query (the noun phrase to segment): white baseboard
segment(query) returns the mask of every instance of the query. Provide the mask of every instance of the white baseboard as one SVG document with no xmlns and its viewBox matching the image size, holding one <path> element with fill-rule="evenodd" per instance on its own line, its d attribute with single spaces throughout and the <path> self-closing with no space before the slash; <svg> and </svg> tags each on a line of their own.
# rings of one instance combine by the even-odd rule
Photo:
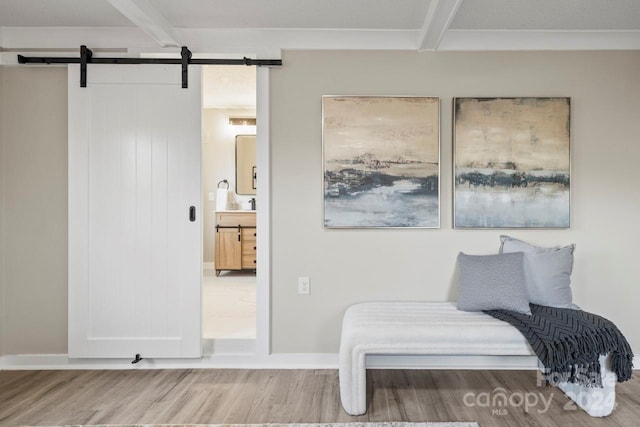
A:
<svg viewBox="0 0 640 427">
<path fill-rule="evenodd" d="M 70 359 L 64 354 L 36 355 L 10 355 L 0 356 L 0 370 L 83 370 L 172 369 L 338 369 L 338 355 L 333 353 L 282 353 L 265 356 L 249 355 L 207 355 L 199 359 L 146 359 L 132 366 L 130 359 Z M 367 356 L 367 365 L 368 369 L 416 369 L 465 370 L 537 370 L 537 359 L 533 356 L 398 356 Z M 635 369 L 640 369 L 640 357 L 635 357 L 634 362 Z"/>
<path fill-rule="evenodd" d="M 274 354 L 267 356 L 247 355 L 239 354 L 207 355 L 197 359 L 145 359 L 134 365 L 130 359 L 70 359 L 64 354 L 54 354 L 50 355 L 7 355 L 0 357 L 0 370 L 116 370 L 139 369 L 212 369 L 216 368 L 237 369 L 337 369 L 338 363 L 338 354 Z"/>
</svg>

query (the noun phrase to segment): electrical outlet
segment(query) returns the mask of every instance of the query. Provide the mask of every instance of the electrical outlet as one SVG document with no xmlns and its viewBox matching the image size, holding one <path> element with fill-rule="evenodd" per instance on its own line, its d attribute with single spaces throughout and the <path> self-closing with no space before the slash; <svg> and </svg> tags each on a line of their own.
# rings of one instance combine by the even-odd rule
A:
<svg viewBox="0 0 640 427">
<path fill-rule="evenodd" d="M 215 199 L 216 193 L 214 192 L 209 192 L 208 195 L 208 200 L 211 201 L 215 201 Z"/>
<path fill-rule="evenodd" d="M 306 295 L 310 294 L 310 278 L 308 277 L 299 277 L 298 280 L 298 294 L 304 294 Z"/>
</svg>

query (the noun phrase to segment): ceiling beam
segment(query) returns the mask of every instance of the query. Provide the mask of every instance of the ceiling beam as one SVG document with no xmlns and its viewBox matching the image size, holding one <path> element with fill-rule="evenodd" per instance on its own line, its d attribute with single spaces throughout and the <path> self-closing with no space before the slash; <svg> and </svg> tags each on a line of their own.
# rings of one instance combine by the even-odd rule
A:
<svg viewBox="0 0 640 427">
<path fill-rule="evenodd" d="M 110 4 L 131 21 L 162 47 L 176 47 L 181 45 L 178 40 L 175 30 L 163 15 L 147 0 L 107 0 Z"/>
<path fill-rule="evenodd" d="M 425 20 L 421 29 L 418 44 L 418 50 L 437 50 L 441 40 L 448 29 L 459 7 L 463 0 L 431 0 L 425 18 Z"/>
</svg>

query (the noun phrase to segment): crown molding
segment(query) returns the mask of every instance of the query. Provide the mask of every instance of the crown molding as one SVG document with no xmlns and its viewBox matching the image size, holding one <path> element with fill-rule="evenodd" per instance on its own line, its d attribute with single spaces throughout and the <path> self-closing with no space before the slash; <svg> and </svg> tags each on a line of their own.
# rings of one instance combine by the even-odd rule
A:
<svg viewBox="0 0 640 427">
<path fill-rule="evenodd" d="M 175 28 L 176 37 L 194 53 L 215 53 L 252 54 L 257 58 L 280 56 L 281 50 L 420 50 L 430 38 L 422 38 L 424 29 L 406 30 L 303 29 L 235 29 Z M 640 30 L 620 31 L 545 31 L 511 30 L 445 30 L 435 51 L 517 51 L 540 50 L 546 51 L 569 50 L 640 50 Z M 177 48 L 161 48 L 139 28 L 96 28 L 66 27 L 30 28 L 5 27 L 0 29 L 0 40 L 4 49 L 27 50 L 76 49 L 83 44 L 93 49 L 125 49 L 131 52 L 164 53 L 177 52 Z"/>
<path fill-rule="evenodd" d="M 371 30 L 349 29 L 195 29 L 181 29 L 185 37 L 192 45 L 197 47 L 207 45 L 223 46 L 233 49 L 250 46 L 257 46 L 266 50 L 272 49 L 307 50 L 412 50 L 416 48 L 416 38 L 417 30 Z"/>
<path fill-rule="evenodd" d="M 442 51 L 498 51 L 509 50 L 516 51 L 539 50 L 555 51 L 560 50 L 636 50 L 640 49 L 640 30 L 610 31 L 564 31 L 530 30 L 448 30 L 444 35 L 437 50 Z"/>
<path fill-rule="evenodd" d="M 111 28 L 105 27 L 101 28 L 83 27 L 1 27 L 0 31 L 2 35 L 3 48 L 8 49 L 61 49 L 78 48 L 83 44 L 91 48 L 125 48 L 131 46 L 135 46 L 152 48 L 158 46 L 144 32 L 137 28 Z"/>
<path fill-rule="evenodd" d="M 306 49 L 341 50 L 348 49 L 367 50 L 371 49 L 388 50 L 413 50 L 417 48 L 417 30 L 361 30 L 319 29 L 219 29 L 197 28 L 176 28 L 175 32 L 178 39 L 194 53 L 210 51 L 219 52 L 278 52 L 282 49 Z M 23 49 L 53 49 L 76 48 L 83 44 L 91 48 L 124 48 L 145 49 L 150 52 L 163 51 L 144 32 L 137 28 L 30 27 L 32 28 L 2 27 L 4 48 Z"/>
</svg>

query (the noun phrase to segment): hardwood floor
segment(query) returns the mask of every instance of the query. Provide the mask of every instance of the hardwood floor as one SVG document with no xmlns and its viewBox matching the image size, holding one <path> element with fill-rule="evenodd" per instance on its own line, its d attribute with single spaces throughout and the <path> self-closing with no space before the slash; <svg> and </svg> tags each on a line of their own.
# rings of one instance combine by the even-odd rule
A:
<svg viewBox="0 0 640 427">
<path fill-rule="evenodd" d="M 463 371 L 369 370 L 367 382 L 369 402 L 367 415 L 352 418 L 343 411 L 340 402 L 337 370 L 129 370 L 121 371 L 0 371 L 0 426 L 29 425 L 160 423 L 255 423 L 387 421 L 476 421 L 482 426 L 640 426 L 640 381 L 636 374 L 631 381 L 617 385 L 617 407 L 611 416 L 601 419 L 592 418 L 579 409 L 565 411 L 564 406 L 571 402 L 555 387 L 536 387 L 536 373 L 531 371 Z M 498 387 L 503 387 L 509 393 L 529 393 L 531 403 L 537 395 L 538 403 L 527 412 L 521 407 L 507 407 L 507 413 L 496 414 L 491 407 L 469 406 L 464 403 L 483 402 L 480 393 L 491 393 Z M 546 413 L 540 395 L 551 402 Z"/>
</svg>

